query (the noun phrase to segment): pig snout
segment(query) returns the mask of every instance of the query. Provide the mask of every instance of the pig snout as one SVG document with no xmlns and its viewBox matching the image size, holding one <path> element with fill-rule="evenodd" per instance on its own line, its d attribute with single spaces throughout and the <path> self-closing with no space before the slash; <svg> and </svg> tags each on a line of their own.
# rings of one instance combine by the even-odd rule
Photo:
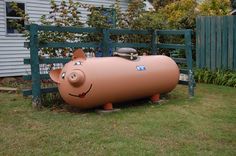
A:
<svg viewBox="0 0 236 156">
<path fill-rule="evenodd" d="M 79 85 L 83 84 L 85 78 L 84 73 L 80 71 L 75 71 L 77 72 L 71 72 L 68 76 L 68 80 L 71 85 L 75 86 L 79 86 Z"/>
</svg>

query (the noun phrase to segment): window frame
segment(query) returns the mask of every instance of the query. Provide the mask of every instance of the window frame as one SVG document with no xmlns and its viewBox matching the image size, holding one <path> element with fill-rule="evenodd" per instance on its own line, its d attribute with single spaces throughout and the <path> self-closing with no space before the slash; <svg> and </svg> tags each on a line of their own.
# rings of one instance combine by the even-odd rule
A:
<svg viewBox="0 0 236 156">
<path fill-rule="evenodd" d="M 20 36 L 19 37 L 23 35 L 23 33 L 8 33 L 7 30 L 7 19 L 21 19 L 21 17 L 11 17 L 7 16 L 6 7 L 7 7 L 6 3 L 9 2 L 23 3 L 24 5 L 25 15 L 27 12 L 26 7 L 27 9 L 26 5 L 26 3 L 27 5 L 26 0 L 4 0 L 4 9 L 5 23 L 5 35 L 7 36 L 11 36 L 9 37 L 14 36 L 12 37 L 16 36 Z M 26 24 L 25 22 L 24 20 L 24 24 Z"/>
</svg>

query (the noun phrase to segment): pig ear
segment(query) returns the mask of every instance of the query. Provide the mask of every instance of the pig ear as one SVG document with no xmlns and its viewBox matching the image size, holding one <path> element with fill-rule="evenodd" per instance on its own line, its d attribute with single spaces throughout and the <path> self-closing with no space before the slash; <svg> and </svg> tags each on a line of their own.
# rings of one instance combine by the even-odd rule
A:
<svg viewBox="0 0 236 156">
<path fill-rule="evenodd" d="M 73 52 L 72 60 L 81 59 L 86 60 L 86 57 L 84 51 L 82 49 L 78 49 Z"/>
<path fill-rule="evenodd" d="M 55 82 L 57 83 L 61 83 L 59 81 L 60 74 L 62 69 L 54 69 L 56 70 L 51 70 L 49 73 L 50 78 Z"/>
</svg>

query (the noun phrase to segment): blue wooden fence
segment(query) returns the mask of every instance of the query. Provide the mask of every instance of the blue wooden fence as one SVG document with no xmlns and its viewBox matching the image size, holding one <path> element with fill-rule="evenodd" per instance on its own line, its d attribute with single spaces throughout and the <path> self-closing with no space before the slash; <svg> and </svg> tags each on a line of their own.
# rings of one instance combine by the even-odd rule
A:
<svg viewBox="0 0 236 156">
<path fill-rule="evenodd" d="M 30 59 L 24 59 L 24 64 L 31 64 L 31 75 L 24 76 L 25 80 L 32 80 L 32 89 L 22 91 L 24 95 L 32 95 L 32 104 L 37 107 L 41 105 L 41 94 L 46 93 L 56 92 L 58 91 L 56 87 L 45 88 L 41 88 L 41 80 L 50 79 L 48 74 L 40 74 L 40 64 L 48 64 L 61 63 L 66 64 L 71 58 L 45 58 L 43 59 L 38 56 L 40 48 L 50 47 L 53 48 L 66 48 L 64 47 L 77 48 L 81 47 L 86 48 L 97 48 L 102 45 L 103 56 L 109 56 L 109 48 L 123 47 L 144 48 L 149 48 L 152 54 L 157 54 L 159 48 L 168 49 L 184 49 L 186 52 L 186 58 L 173 58 L 178 63 L 182 63 L 186 64 L 186 68 L 180 69 L 180 72 L 188 75 L 189 77 L 188 81 L 179 81 L 179 85 L 180 84 L 188 85 L 188 91 L 190 96 L 194 96 L 194 88 L 195 82 L 193 77 L 192 64 L 192 46 L 191 39 L 192 31 L 187 29 L 188 30 L 140 30 L 118 29 L 101 29 L 88 27 L 88 28 L 62 27 L 50 26 L 44 26 L 33 24 L 26 27 L 30 33 L 30 40 L 29 44 L 30 52 Z M 78 42 L 74 43 L 64 42 L 53 42 L 43 43 L 39 42 L 38 33 L 40 31 L 49 32 L 47 31 L 56 32 L 85 33 L 99 33 L 103 36 L 101 42 Z M 110 37 L 112 35 L 126 35 L 131 34 L 151 35 L 151 43 L 129 43 L 111 42 Z M 185 42 L 184 44 L 180 44 L 162 43 L 158 42 L 158 37 L 161 35 L 177 35 L 184 36 Z"/>
<path fill-rule="evenodd" d="M 207 68 L 211 70 L 221 69 L 232 70 L 236 70 L 236 16 L 199 16 L 201 17 L 197 17 L 196 24 L 197 24 L 196 31 L 196 59 L 197 67 L 202 68 Z"/>
</svg>

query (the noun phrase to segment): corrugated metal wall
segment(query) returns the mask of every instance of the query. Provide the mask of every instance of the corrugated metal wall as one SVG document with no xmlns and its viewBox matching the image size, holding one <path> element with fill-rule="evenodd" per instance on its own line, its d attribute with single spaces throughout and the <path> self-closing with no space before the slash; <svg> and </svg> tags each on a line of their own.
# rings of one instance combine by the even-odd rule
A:
<svg viewBox="0 0 236 156">
<path fill-rule="evenodd" d="M 25 38 L 18 36 L 12 36 L 6 35 L 6 26 L 5 21 L 6 23 L 5 14 L 5 0 L 0 0 L 0 77 L 13 76 L 21 76 L 30 73 L 30 67 L 26 65 L 23 64 L 23 59 L 29 57 L 29 50 L 25 48 L 24 47 Z M 29 15 L 31 20 L 37 22 L 41 16 L 48 13 L 50 9 L 50 0 L 19 0 L 19 2 L 25 2 L 26 10 Z M 105 7 L 110 7 L 113 3 L 114 5 L 115 0 L 81 0 L 79 1 L 88 4 L 92 4 L 96 6 L 100 6 L 102 5 Z M 128 5 L 129 0 L 121 0 L 120 2 L 122 10 L 126 10 Z M 86 10 L 82 9 L 81 8 L 82 18 L 83 22 L 85 22 L 87 17 L 88 12 Z M 60 0 L 56 0 L 56 2 L 60 3 Z"/>
</svg>

